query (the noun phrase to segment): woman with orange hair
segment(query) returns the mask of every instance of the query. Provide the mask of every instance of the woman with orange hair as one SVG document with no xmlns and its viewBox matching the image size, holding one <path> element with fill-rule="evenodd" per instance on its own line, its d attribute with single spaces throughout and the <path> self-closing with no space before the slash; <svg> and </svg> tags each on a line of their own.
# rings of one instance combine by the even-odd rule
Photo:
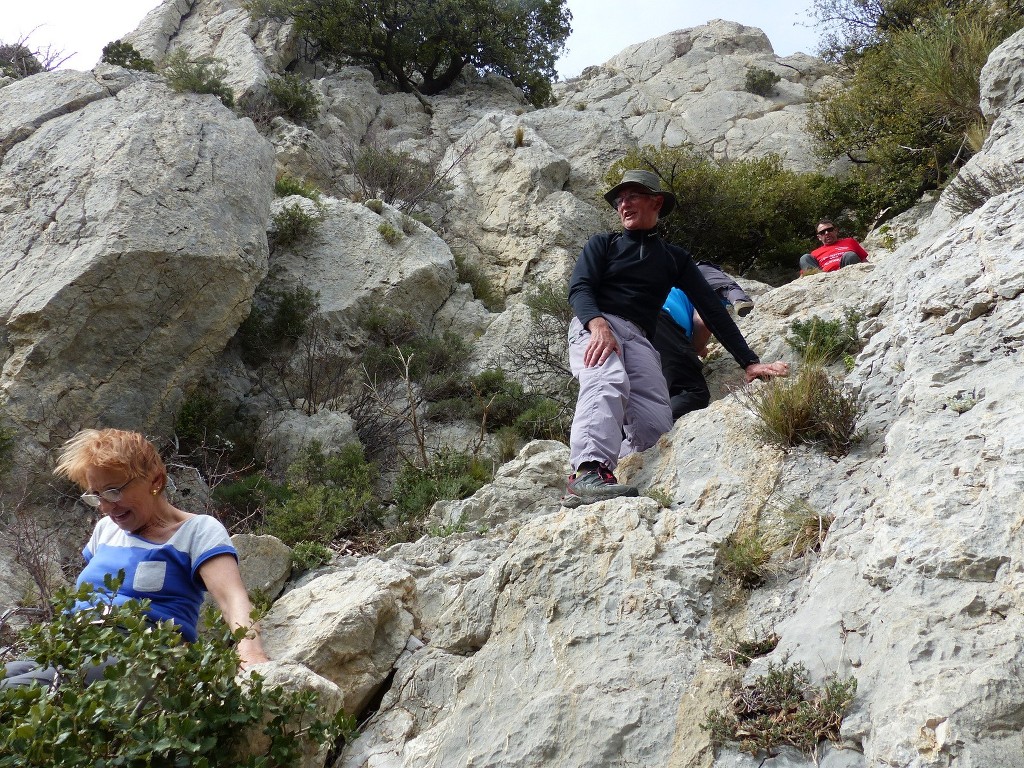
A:
<svg viewBox="0 0 1024 768">
<path fill-rule="evenodd" d="M 166 496 L 167 472 L 155 447 L 142 434 L 114 429 L 94 430 L 83 430 L 66 443 L 54 472 L 75 482 L 83 491 L 81 501 L 103 513 L 82 553 L 87 563 L 76 584 L 89 583 L 102 593 L 105 577 L 124 571 L 125 578 L 113 600 L 117 605 L 131 599 L 150 600 L 149 616 L 155 621 L 173 620 L 186 641 L 195 641 L 204 590 L 212 595 L 231 630 L 246 628 L 246 636 L 236 646 L 243 667 L 267 660 L 255 625 L 251 620 L 251 605 L 241 578 L 236 551 L 224 526 L 212 516 L 193 514 L 174 507 Z M 0 686 L 50 682 L 52 670 L 18 667 L 19 662 L 8 666 L 6 680 L 0 681 Z"/>
</svg>

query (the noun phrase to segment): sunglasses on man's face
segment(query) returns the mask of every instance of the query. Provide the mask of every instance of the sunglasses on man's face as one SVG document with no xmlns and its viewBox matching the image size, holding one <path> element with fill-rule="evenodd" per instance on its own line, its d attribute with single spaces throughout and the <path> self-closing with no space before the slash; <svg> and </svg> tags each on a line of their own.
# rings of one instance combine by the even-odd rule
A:
<svg viewBox="0 0 1024 768">
<path fill-rule="evenodd" d="M 836 227 L 833 226 L 817 231 L 817 235 L 821 236 L 822 235 L 831 233 L 836 231 Z"/>
</svg>

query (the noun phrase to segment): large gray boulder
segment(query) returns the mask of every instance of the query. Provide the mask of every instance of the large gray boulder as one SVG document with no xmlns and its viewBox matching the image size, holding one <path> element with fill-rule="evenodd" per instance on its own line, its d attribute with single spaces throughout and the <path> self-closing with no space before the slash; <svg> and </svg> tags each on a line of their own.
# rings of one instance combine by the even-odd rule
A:
<svg viewBox="0 0 1024 768">
<path fill-rule="evenodd" d="M 206 370 L 248 312 L 252 292 L 267 270 L 266 232 L 273 175 L 272 150 L 247 121 L 240 121 L 213 96 L 183 95 L 143 78 L 113 95 L 88 73 L 43 73 L 0 90 L 0 115 L 10 116 L 0 142 L 9 146 L 0 160 L 0 363 L 0 386 L 9 416 L 45 443 L 53 426 L 100 423 L 142 429 L 166 422 L 186 390 Z"/>
</svg>

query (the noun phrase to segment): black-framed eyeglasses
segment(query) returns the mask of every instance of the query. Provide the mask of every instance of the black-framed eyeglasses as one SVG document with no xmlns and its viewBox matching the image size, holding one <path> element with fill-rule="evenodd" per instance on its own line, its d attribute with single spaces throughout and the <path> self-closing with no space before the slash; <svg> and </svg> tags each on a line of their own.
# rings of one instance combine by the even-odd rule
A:
<svg viewBox="0 0 1024 768">
<path fill-rule="evenodd" d="M 138 477 L 130 479 L 119 487 L 114 488 L 110 488 L 100 492 L 87 491 L 80 496 L 82 502 L 91 507 L 98 508 L 103 500 L 112 503 L 117 503 L 122 499 L 123 495 L 122 491 L 126 487 Z"/>
<path fill-rule="evenodd" d="M 816 231 L 818 236 L 823 235 L 837 231 L 835 226 L 831 226 L 824 229 Z"/>
<path fill-rule="evenodd" d="M 622 204 L 635 202 L 643 197 L 653 197 L 658 195 L 654 193 L 642 192 L 627 192 L 615 198 L 614 202 L 614 206 L 616 209 L 620 208 Z"/>
</svg>

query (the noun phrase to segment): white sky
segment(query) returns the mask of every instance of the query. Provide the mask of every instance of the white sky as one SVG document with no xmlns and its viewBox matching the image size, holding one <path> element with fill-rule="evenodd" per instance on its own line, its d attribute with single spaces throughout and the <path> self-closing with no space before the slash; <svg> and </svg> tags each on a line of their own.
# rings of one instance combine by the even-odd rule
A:
<svg viewBox="0 0 1024 768">
<path fill-rule="evenodd" d="M 697 0 L 567 0 L 573 15 L 573 33 L 567 41 L 567 52 L 555 67 L 562 78 L 577 76 L 586 66 L 603 63 L 626 47 L 675 30 L 701 25 L 714 17 L 761 28 L 768 36 L 777 55 L 788 55 L 798 51 L 812 53 L 818 38 L 809 17 L 810 0 L 719 0 L 716 4 Z M 103 0 L 91 3 L 84 0 L 0 0 L 0 41 L 10 43 L 31 32 L 30 42 L 34 48 L 52 47 L 73 55 L 64 66 L 77 69 L 90 69 L 99 60 L 103 45 L 132 31 L 149 10 L 158 5 L 158 0 Z"/>
</svg>

